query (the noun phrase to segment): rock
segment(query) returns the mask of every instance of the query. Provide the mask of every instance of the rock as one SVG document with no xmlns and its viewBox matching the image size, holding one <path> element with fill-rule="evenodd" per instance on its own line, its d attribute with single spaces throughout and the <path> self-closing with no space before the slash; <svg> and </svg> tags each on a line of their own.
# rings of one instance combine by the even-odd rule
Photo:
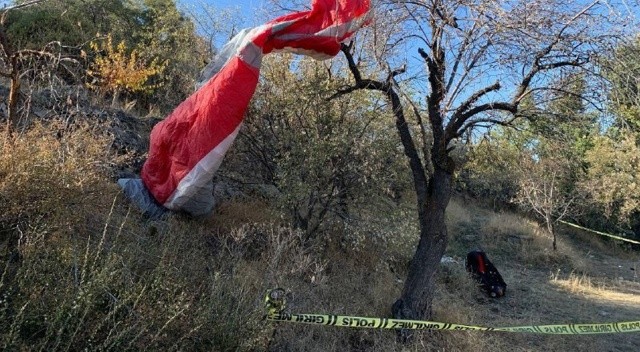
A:
<svg viewBox="0 0 640 352">
<path fill-rule="evenodd" d="M 446 255 L 442 257 L 440 261 L 441 264 L 456 264 L 460 262 L 452 257 Z"/>
</svg>

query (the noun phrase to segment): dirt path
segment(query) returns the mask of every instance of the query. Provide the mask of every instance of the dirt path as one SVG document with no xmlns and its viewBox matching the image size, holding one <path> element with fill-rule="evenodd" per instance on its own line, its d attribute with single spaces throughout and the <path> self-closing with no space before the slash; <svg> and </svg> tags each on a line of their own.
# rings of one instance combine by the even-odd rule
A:
<svg viewBox="0 0 640 352">
<path fill-rule="evenodd" d="M 488 243 L 481 231 L 494 214 L 488 211 L 479 210 L 472 213 L 468 228 L 463 228 L 458 238 L 453 241 L 460 248 L 473 248 L 493 245 L 494 252 L 490 254 L 508 285 L 507 296 L 500 300 L 491 299 L 479 292 L 475 297 L 477 303 L 470 308 L 477 310 L 477 321 L 489 326 L 503 326 L 640 321 L 640 253 L 624 251 L 609 243 L 604 243 L 599 239 L 568 233 L 560 234 L 564 253 L 549 253 L 550 258 L 561 258 L 548 264 L 526 261 L 532 257 L 532 251 L 549 251 L 534 242 L 510 247 L 509 237 L 520 238 L 528 237 L 506 233 L 497 235 L 490 241 L 505 241 L 499 244 Z M 502 334 L 495 333 L 496 351 L 503 350 L 507 344 L 513 351 L 625 351 L 634 352 L 640 350 L 640 333 L 566 336 L 562 335 Z"/>
</svg>

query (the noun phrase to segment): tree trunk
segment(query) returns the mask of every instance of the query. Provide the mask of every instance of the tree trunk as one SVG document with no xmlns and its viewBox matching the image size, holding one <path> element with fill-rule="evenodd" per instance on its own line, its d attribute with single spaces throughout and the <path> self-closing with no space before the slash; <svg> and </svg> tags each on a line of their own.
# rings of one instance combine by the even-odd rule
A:
<svg viewBox="0 0 640 352">
<path fill-rule="evenodd" d="M 20 80 L 17 68 L 14 68 L 14 71 L 12 72 L 11 79 L 9 95 L 8 100 L 8 116 L 9 124 L 11 129 L 17 125 L 18 121 L 18 104 L 20 88 Z"/>
<path fill-rule="evenodd" d="M 430 178 L 427 198 L 423 202 L 419 199 L 418 209 L 420 221 L 420 240 L 416 251 L 410 265 L 408 274 L 401 297 L 393 306 L 394 317 L 400 319 L 430 319 L 432 315 L 432 303 L 435 291 L 435 277 L 441 258 L 445 251 L 448 243 L 448 238 L 445 220 L 445 211 L 450 199 L 453 174 L 435 165 L 433 174 Z M 407 338 L 406 331 L 403 337 Z"/>
<path fill-rule="evenodd" d="M 552 245 L 554 251 L 558 250 L 557 249 L 557 242 L 555 229 L 553 224 L 553 220 L 550 215 L 548 215 L 545 220 L 546 220 L 547 226 L 549 232 L 552 236 L 553 240 Z"/>
</svg>

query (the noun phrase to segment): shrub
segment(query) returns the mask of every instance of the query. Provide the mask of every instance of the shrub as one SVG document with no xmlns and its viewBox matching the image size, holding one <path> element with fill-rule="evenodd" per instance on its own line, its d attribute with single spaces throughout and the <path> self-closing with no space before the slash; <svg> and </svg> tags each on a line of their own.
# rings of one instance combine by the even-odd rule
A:
<svg viewBox="0 0 640 352">
<path fill-rule="evenodd" d="M 162 74 L 167 65 L 167 61 L 161 62 L 156 58 L 148 62 L 140 58 L 140 52 L 136 49 L 129 50 L 123 40 L 114 46 L 112 42 L 112 38 L 109 34 L 106 39 L 100 45 L 95 42 L 91 42 L 91 47 L 97 54 L 91 67 L 87 72 L 89 77 L 93 77 L 94 81 L 89 84 L 89 87 L 93 88 L 104 94 L 108 93 L 112 95 L 112 105 L 116 104 L 121 92 L 135 93 L 139 92 L 144 93 L 150 93 L 162 83 L 148 84 L 149 78 Z"/>
</svg>

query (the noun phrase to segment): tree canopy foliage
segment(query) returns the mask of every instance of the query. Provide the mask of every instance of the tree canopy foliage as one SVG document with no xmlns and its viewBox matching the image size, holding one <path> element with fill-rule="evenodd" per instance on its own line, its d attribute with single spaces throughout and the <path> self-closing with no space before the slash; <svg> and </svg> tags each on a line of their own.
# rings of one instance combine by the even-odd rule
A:
<svg viewBox="0 0 640 352">
<path fill-rule="evenodd" d="M 131 99 L 140 100 L 143 106 L 152 106 L 164 112 L 169 111 L 193 91 L 195 78 L 208 59 L 209 53 L 204 40 L 195 32 L 195 26 L 189 17 L 178 10 L 175 0 L 48 0 L 33 6 L 27 7 L 10 12 L 6 24 L 6 32 L 14 46 L 38 50 L 53 42 L 61 43 L 63 54 L 71 56 L 85 62 L 85 68 L 94 65 L 94 61 L 104 57 L 103 45 L 92 44 L 109 39 L 118 44 L 122 43 L 123 55 L 131 55 L 135 53 L 139 65 L 154 67 L 154 63 L 162 62 L 165 66 L 163 75 L 150 76 L 145 89 L 128 90 Z M 96 82 L 90 77 L 87 80 L 95 86 Z M 117 93 L 112 91 L 113 95 L 117 98 Z M 153 98 L 149 93 L 154 92 Z"/>
<path fill-rule="evenodd" d="M 242 174 L 245 167 L 240 166 L 236 177 L 251 182 L 274 186 L 277 190 L 280 205 L 291 217 L 293 223 L 311 235 L 315 235 L 337 219 L 348 221 L 360 218 L 360 214 L 375 197 L 400 197 L 399 192 L 406 187 L 406 177 L 401 172 L 403 160 L 396 157 L 397 141 L 394 137 L 391 118 L 376 103 L 376 98 L 365 92 L 335 100 L 327 100 L 345 81 L 339 70 L 310 59 L 297 59 L 288 54 L 269 58 L 262 69 L 262 81 L 247 117 L 246 127 L 241 133 L 238 146 L 232 153 L 243 158 L 241 165 L 252 165 L 252 173 Z"/>
<path fill-rule="evenodd" d="M 609 99 L 611 108 L 618 118 L 616 125 L 626 128 L 630 128 L 637 133 L 640 132 L 640 35 L 636 33 L 636 37 L 627 42 L 623 43 L 617 47 L 612 57 L 603 60 L 603 66 L 605 73 L 611 84 L 611 88 L 609 92 Z"/>
</svg>

